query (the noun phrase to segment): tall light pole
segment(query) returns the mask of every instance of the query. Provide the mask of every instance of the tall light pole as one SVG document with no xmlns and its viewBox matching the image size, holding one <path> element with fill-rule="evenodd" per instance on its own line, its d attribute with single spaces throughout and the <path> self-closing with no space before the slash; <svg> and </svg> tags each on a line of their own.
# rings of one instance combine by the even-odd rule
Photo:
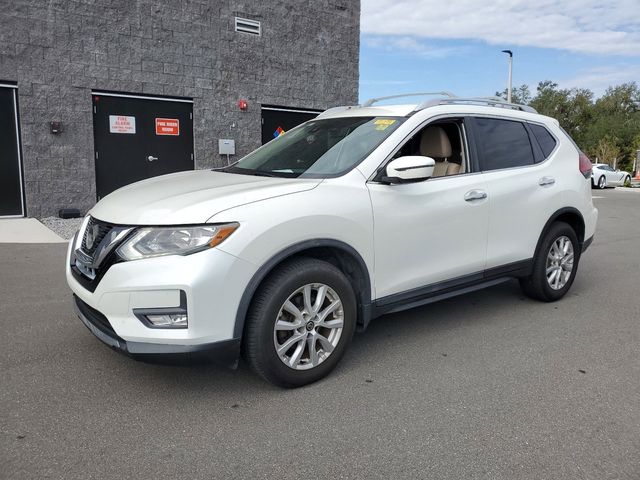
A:
<svg viewBox="0 0 640 480">
<path fill-rule="evenodd" d="M 504 50 L 501 52 L 509 54 L 508 67 L 508 77 L 507 98 L 507 102 L 510 103 L 512 102 L 512 66 L 513 54 L 511 50 Z"/>
</svg>

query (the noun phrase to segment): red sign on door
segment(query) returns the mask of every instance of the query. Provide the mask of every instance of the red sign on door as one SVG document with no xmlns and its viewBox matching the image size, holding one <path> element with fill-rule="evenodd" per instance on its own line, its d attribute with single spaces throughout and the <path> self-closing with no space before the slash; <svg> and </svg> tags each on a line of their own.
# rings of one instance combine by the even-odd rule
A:
<svg viewBox="0 0 640 480">
<path fill-rule="evenodd" d="M 155 118 L 156 131 L 156 135 L 166 135 L 179 136 L 179 119 L 159 118 Z"/>
</svg>

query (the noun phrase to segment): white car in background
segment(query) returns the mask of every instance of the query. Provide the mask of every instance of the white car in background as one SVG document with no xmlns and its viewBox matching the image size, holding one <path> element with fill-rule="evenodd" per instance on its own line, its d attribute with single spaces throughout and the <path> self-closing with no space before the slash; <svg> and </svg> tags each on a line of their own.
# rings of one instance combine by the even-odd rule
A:
<svg viewBox="0 0 640 480">
<path fill-rule="evenodd" d="M 490 100 L 449 97 L 416 105 L 374 106 L 372 100 L 360 106 L 336 107 L 287 132 L 230 166 L 216 170 L 187 171 L 149 179 L 122 188 L 103 198 L 89 213 L 67 252 L 66 274 L 79 318 L 98 338 L 115 349 L 144 360 L 155 356 L 203 356 L 235 365 L 241 352 L 256 373 L 277 385 L 294 388 L 320 379 L 333 369 L 344 354 L 356 330 L 364 330 L 373 318 L 487 287 L 517 277 L 526 295 L 547 302 L 561 299 L 572 286 L 582 253 L 594 239 L 597 217 L 590 186 L 592 164 L 554 120 L 527 107 Z"/>
<path fill-rule="evenodd" d="M 625 171 L 615 170 L 610 165 L 599 163 L 595 163 L 592 168 L 592 186 L 600 189 L 604 189 L 608 186 L 621 186 L 631 181 L 631 174 Z"/>
</svg>

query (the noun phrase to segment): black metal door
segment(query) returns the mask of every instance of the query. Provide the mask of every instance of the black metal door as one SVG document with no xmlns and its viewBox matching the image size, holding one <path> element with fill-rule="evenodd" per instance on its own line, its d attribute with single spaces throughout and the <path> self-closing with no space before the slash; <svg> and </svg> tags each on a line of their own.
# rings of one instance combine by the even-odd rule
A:
<svg viewBox="0 0 640 480">
<path fill-rule="evenodd" d="M 17 89 L 10 87 L 0 87 L 0 216 L 24 216 L 22 169 L 20 151 L 17 115 Z"/>
<path fill-rule="evenodd" d="M 287 131 L 317 116 L 321 111 L 306 110 L 302 110 L 284 107 L 262 107 L 262 145 L 274 139 L 283 131 Z"/>
<path fill-rule="evenodd" d="M 155 99 L 127 96 L 117 96 L 93 92 L 96 186 L 98 200 L 118 188 L 140 180 L 178 171 L 190 170 L 194 169 L 192 102 L 166 99 Z"/>
</svg>

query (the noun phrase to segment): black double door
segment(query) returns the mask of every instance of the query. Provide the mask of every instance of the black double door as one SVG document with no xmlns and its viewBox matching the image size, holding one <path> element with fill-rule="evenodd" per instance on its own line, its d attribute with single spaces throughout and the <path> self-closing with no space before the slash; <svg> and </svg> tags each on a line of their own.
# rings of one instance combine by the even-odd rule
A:
<svg viewBox="0 0 640 480">
<path fill-rule="evenodd" d="M 0 86 L 0 217 L 25 216 L 23 196 L 22 166 L 21 164 L 17 109 L 17 90 L 11 86 Z"/>
<path fill-rule="evenodd" d="M 194 169 L 192 101 L 118 95 L 93 92 L 96 186 L 98 200 L 121 187 L 137 181 L 160 175 Z"/>
<path fill-rule="evenodd" d="M 287 131 L 303 123 L 316 117 L 320 111 L 298 109 L 283 107 L 262 107 L 262 144 L 269 142 L 278 136 L 281 131 Z"/>
</svg>

